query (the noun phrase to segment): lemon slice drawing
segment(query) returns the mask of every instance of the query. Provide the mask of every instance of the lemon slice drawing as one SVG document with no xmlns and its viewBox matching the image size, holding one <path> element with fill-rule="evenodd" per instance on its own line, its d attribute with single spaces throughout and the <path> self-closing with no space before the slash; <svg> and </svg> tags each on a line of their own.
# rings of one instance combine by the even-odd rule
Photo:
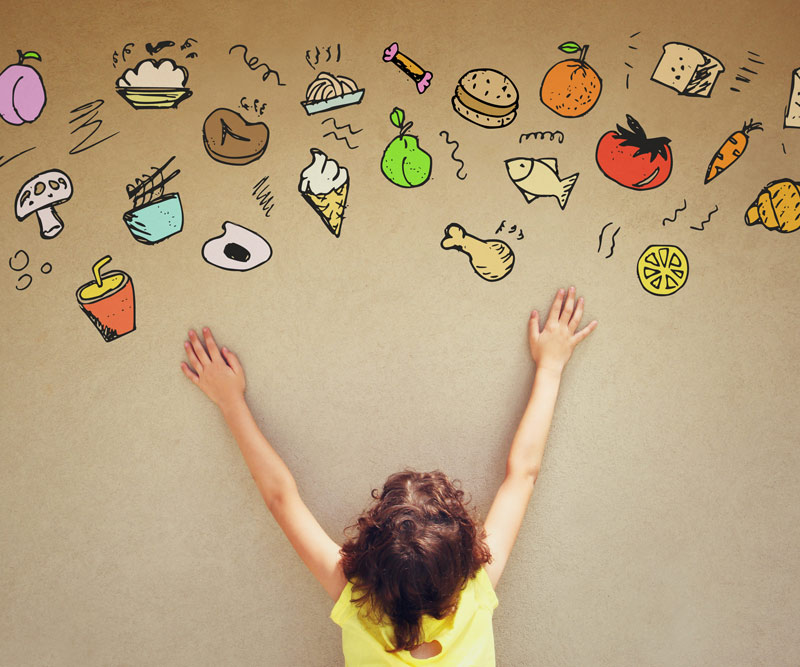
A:
<svg viewBox="0 0 800 667">
<path fill-rule="evenodd" d="M 642 286 L 647 292 L 659 296 L 665 296 L 673 294 L 683 287 L 688 277 L 689 269 L 688 260 L 685 254 L 679 247 L 671 245 L 652 245 L 647 247 L 640 257 L 637 264 L 637 275 Z"/>
</svg>

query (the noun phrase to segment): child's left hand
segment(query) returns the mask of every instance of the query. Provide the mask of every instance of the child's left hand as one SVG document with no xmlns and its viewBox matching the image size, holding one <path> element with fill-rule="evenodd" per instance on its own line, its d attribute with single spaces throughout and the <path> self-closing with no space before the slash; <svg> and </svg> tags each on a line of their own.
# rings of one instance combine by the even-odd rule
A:
<svg viewBox="0 0 800 667">
<path fill-rule="evenodd" d="M 225 347 L 220 351 L 208 327 L 203 329 L 205 347 L 194 330 L 189 330 L 189 340 L 183 344 L 194 373 L 185 361 L 180 364 L 185 375 L 196 385 L 219 407 L 223 409 L 243 399 L 246 384 L 244 372 L 237 356 Z"/>
</svg>

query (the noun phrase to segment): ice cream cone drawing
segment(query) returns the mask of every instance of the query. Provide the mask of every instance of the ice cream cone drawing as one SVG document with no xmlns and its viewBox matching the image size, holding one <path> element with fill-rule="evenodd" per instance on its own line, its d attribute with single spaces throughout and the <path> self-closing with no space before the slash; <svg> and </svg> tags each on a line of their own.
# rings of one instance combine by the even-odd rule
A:
<svg viewBox="0 0 800 667">
<path fill-rule="evenodd" d="M 122 271 L 111 271 L 101 275 L 100 269 L 111 260 L 111 256 L 104 256 L 93 265 L 94 280 L 81 286 L 76 293 L 76 298 L 81 309 L 95 326 L 107 343 L 135 330 L 135 309 L 133 283 L 129 275 Z"/>
<path fill-rule="evenodd" d="M 322 219 L 326 226 L 336 237 L 340 236 L 345 209 L 349 186 L 349 175 L 347 169 L 340 166 L 335 160 L 331 159 L 320 149 L 311 148 L 312 162 L 302 171 L 299 186 L 299 190 L 303 197 Z"/>
<path fill-rule="evenodd" d="M 456 223 L 452 223 L 445 228 L 444 237 L 441 242 L 441 247 L 445 249 L 455 249 L 467 255 L 475 273 L 485 280 L 491 282 L 499 281 L 507 276 L 512 270 L 514 263 L 514 253 L 507 244 L 497 239 L 483 240 L 467 233 L 465 229 Z"/>
</svg>

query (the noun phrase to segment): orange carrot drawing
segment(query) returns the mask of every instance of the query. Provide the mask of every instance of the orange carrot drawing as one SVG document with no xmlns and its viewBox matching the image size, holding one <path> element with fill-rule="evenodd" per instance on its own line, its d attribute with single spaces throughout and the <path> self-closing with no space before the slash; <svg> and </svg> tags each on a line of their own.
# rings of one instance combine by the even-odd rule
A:
<svg viewBox="0 0 800 667">
<path fill-rule="evenodd" d="M 745 123 L 741 131 L 737 131 L 730 135 L 720 148 L 710 163 L 707 170 L 704 183 L 708 183 L 730 166 L 744 153 L 748 143 L 748 134 L 755 130 L 763 130 L 762 126 L 760 122 L 755 122 L 751 119 L 749 123 Z"/>
</svg>

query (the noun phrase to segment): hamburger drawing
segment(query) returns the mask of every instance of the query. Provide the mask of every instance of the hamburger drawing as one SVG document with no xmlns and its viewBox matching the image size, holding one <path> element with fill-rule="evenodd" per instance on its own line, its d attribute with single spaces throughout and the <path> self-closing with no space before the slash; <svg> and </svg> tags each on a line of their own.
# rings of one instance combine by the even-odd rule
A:
<svg viewBox="0 0 800 667">
<path fill-rule="evenodd" d="M 502 72 L 491 69 L 476 69 L 466 73 L 459 79 L 452 101 L 453 107 L 457 113 L 470 122 L 486 128 L 500 128 L 508 125 L 516 119 L 518 104 L 518 91 L 513 82 Z"/>
</svg>

